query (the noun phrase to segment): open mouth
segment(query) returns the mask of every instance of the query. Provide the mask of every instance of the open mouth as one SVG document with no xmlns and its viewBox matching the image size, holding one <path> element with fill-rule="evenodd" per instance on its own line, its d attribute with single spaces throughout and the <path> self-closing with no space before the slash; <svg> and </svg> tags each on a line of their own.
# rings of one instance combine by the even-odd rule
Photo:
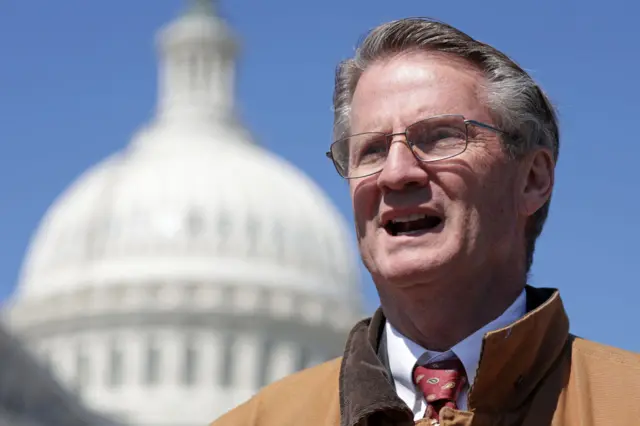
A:
<svg viewBox="0 0 640 426">
<path fill-rule="evenodd" d="M 442 218 L 436 216 L 432 216 L 424 214 L 413 214 L 408 216 L 396 218 L 387 222 L 384 226 L 385 230 L 392 236 L 405 235 L 409 235 L 431 230 L 439 226 L 442 222 Z"/>
</svg>

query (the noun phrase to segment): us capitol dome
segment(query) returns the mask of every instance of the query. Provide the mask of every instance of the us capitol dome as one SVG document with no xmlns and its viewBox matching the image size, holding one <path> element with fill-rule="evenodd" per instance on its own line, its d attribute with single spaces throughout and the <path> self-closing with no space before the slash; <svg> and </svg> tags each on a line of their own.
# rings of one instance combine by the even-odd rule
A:
<svg viewBox="0 0 640 426">
<path fill-rule="evenodd" d="M 6 324 L 67 389 L 77 393 L 86 406 L 128 425 L 161 426 L 203 425 L 250 397 L 261 387 L 295 371 L 341 355 L 348 328 L 362 316 L 358 272 L 347 225 L 322 191 L 299 170 L 255 143 L 234 112 L 234 86 L 236 42 L 210 1 L 194 1 L 185 13 L 158 33 L 159 93 L 155 117 L 136 133 L 127 147 L 88 170 L 52 204 L 33 237 L 16 290 L 5 309 Z"/>
</svg>

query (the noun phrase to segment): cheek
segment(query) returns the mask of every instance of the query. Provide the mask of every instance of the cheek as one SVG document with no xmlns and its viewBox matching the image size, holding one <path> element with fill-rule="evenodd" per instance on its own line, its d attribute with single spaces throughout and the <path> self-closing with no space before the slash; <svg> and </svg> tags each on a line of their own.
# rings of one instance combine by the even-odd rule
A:
<svg viewBox="0 0 640 426">
<path fill-rule="evenodd" d="M 378 189 L 374 180 L 350 181 L 350 188 L 354 217 L 358 239 L 363 239 L 367 234 L 367 230 L 373 223 L 378 214 L 379 202 Z"/>
<path fill-rule="evenodd" d="M 475 162 L 461 163 L 456 167 L 452 166 L 438 174 L 438 180 L 437 185 L 445 197 L 451 204 L 451 213 L 459 220 L 462 228 L 471 228 L 482 234 L 493 233 L 489 228 L 500 227 L 511 227 L 517 212 L 517 204 L 515 198 L 517 179 L 508 166 L 499 162 L 475 158 Z"/>
<path fill-rule="evenodd" d="M 511 234 L 517 230 L 518 208 L 516 189 L 516 176 L 509 173 L 501 173 L 491 177 L 483 182 L 482 187 L 478 189 L 478 194 L 485 194 L 476 198 L 482 228 L 491 235 L 486 236 L 495 239 L 499 239 Z"/>
</svg>

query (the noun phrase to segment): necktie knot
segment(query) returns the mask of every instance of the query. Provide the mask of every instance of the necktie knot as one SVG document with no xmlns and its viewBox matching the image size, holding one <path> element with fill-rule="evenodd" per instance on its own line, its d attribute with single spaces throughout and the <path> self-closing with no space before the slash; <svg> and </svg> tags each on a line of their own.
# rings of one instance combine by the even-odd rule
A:
<svg viewBox="0 0 640 426">
<path fill-rule="evenodd" d="M 413 373 L 414 381 L 417 387 L 421 390 L 428 405 L 424 418 L 439 420 L 439 410 L 445 406 L 453 408 L 457 408 L 456 402 L 459 395 L 466 382 L 466 378 L 463 365 L 458 359 L 451 359 L 453 360 L 439 361 L 427 364 L 423 366 L 416 366 Z"/>
</svg>

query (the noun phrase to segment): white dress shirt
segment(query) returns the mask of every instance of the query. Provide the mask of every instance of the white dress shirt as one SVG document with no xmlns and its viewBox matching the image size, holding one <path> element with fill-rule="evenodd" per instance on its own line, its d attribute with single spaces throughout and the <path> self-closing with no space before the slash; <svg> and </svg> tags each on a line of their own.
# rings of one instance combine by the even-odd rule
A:
<svg viewBox="0 0 640 426">
<path fill-rule="evenodd" d="M 506 327 L 524 316 L 526 312 L 526 293 L 524 289 L 511 306 L 506 309 L 502 315 L 458 343 L 449 350 L 445 352 L 428 351 L 399 333 L 387 320 L 383 337 L 386 341 L 387 354 L 391 374 L 394 380 L 396 392 L 403 401 L 413 410 L 415 420 L 423 418 L 427 405 L 423 396 L 413 383 L 412 372 L 417 361 L 422 365 L 439 360 L 444 360 L 457 357 L 464 366 L 467 377 L 467 382 L 459 396 L 457 403 L 458 409 L 467 410 L 467 399 L 469 390 L 474 381 L 479 362 L 483 337 L 488 332 Z"/>
</svg>

